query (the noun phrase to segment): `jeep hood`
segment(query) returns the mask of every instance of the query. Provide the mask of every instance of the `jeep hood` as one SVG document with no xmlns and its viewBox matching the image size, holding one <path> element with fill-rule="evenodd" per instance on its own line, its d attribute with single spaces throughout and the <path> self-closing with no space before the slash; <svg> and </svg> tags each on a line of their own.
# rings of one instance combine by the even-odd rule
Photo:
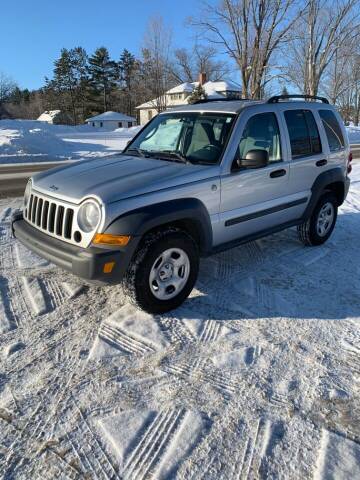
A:
<svg viewBox="0 0 360 480">
<path fill-rule="evenodd" d="M 35 189 L 44 193 L 69 201 L 76 203 L 89 196 L 98 196 L 105 204 L 171 187 L 202 179 L 211 176 L 210 169 L 215 176 L 214 166 L 198 166 L 163 160 L 122 155 L 123 156 L 82 161 L 36 174 L 33 178 L 33 184 Z"/>
</svg>

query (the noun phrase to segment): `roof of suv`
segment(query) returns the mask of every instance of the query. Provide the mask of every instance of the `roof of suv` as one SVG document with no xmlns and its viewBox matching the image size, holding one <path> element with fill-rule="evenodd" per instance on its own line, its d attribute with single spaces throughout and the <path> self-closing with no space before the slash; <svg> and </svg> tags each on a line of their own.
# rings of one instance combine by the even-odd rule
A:
<svg viewBox="0 0 360 480">
<path fill-rule="evenodd" d="M 182 112 L 186 111 L 193 112 L 206 112 L 229 113 L 237 114 L 238 113 L 245 108 L 255 105 L 262 104 L 268 104 L 268 100 L 227 100 L 222 101 L 218 101 L 201 102 L 197 103 L 173 107 L 170 107 L 161 114 L 172 112 Z M 313 102 L 294 100 L 290 101 L 280 101 L 281 104 L 285 103 L 293 105 L 310 107 L 308 106 L 315 103 L 318 105 L 318 102 Z M 326 108 L 332 107 L 328 104 L 322 103 L 321 105 Z M 272 103 L 272 105 L 276 105 L 278 103 Z"/>
<path fill-rule="evenodd" d="M 226 100 L 222 101 L 220 100 L 218 101 L 200 102 L 200 103 L 184 105 L 180 106 L 172 107 L 167 110 L 167 113 L 171 112 L 196 111 L 207 111 L 211 112 L 232 113 L 237 113 L 245 107 L 248 106 L 261 103 L 267 103 L 263 100 Z"/>
</svg>

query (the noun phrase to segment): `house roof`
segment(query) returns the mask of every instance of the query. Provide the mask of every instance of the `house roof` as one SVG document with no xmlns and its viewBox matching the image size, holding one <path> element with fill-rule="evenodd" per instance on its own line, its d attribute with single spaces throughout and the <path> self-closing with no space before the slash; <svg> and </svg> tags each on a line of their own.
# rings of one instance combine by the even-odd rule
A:
<svg viewBox="0 0 360 480">
<path fill-rule="evenodd" d="M 137 120 L 133 117 L 129 116 L 122 113 L 110 111 L 108 111 L 101 114 L 86 119 L 86 122 L 97 121 L 135 121 Z"/>
<path fill-rule="evenodd" d="M 226 80 L 222 81 L 218 81 L 214 82 L 209 81 L 204 84 L 205 91 L 207 87 L 213 89 L 217 92 L 233 91 L 241 93 L 241 87 L 233 82 L 231 81 Z"/>
<path fill-rule="evenodd" d="M 174 87 L 166 92 L 167 94 L 182 93 L 188 92 L 191 93 L 198 82 L 186 82 Z"/>
<path fill-rule="evenodd" d="M 224 97 L 220 92 L 236 92 L 241 93 L 241 87 L 231 81 L 224 80 L 222 81 L 215 81 L 217 82 L 210 81 L 206 82 L 203 87 L 209 99 L 221 99 Z M 199 85 L 199 82 L 186 82 L 174 87 L 166 92 L 166 94 L 183 93 L 192 93 L 195 88 Z M 155 108 L 158 102 L 155 98 L 138 106 L 135 108 L 140 109 Z"/>
</svg>

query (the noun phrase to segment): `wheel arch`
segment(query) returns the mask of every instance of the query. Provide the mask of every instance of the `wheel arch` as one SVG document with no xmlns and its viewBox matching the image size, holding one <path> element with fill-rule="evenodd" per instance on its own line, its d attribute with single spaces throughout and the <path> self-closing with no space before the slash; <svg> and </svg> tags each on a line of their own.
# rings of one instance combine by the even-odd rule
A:
<svg viewBox="0 0 360 480">
<path fill-rule="evenodd" d="M 321 196 L 326 192 L 333 192 L 337 199 L 339 207 L 344 201 L 346 194 L 346 181 L 344 172 L 342 168 L 338 167 L 326 171 L 320 174 L 316 179 L 314 183 L 311 188 L 311 197 L 307 207 L 302 218 L 306 219 L 310 217 L 313 211 Z"/>
<path fill-rule="evenodd" d="M 212 228 L 209 214 L 205 206 L 200 200 L 193 198 L 183 198 L 150 205 L 125 213 L 114 220 L 106 229 L 104 233 L 130 235 L 138 238 L 139 241 L 145 235 L 152 231 L 173 226 L 181 229 L 190 234 L 197 243 L 201 254 L 205 254 L 211 250 L 212 246 Z"/>
</svg>

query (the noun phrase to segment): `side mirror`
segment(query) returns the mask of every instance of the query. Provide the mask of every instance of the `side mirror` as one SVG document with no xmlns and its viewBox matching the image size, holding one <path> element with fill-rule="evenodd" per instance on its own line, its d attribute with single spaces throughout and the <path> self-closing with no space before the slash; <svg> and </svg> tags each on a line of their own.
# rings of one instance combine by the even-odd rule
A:
<svg viewBox="0 0 360 480">
<path fill-rule="evenodd" d="M 254 149 L 248 151 L 245 157 L 246 158 L 238 159 L 238 167 L 243 168 L 253 169 L 265 167 L 269 164 L 269 153 L 265 150 L 258 149 Z"/>
</svg>

